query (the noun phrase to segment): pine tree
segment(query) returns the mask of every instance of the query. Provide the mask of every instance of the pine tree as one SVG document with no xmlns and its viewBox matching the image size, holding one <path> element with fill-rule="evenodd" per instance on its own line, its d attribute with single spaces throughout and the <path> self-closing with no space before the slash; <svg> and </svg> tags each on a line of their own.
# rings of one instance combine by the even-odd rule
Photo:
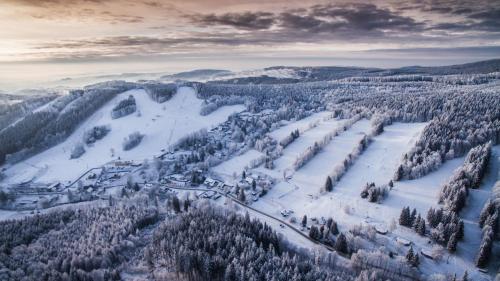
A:
<svg viewBox="0 0 500 281">
<path fill-rule="evenodd" d="M 431 228 L 435 228 L 439 222 L 437 221 L 436 216 L 436 211 L 432 207 L 428 210 L 427 215 L 427 220 Z"/>
<path fill-rule="evenodd" d="M 496 210 L 492 215 L 488 216 L 488 217 L 484 224 L 483 229 L 484 227 L 485 226 L 489 226 L 493 229 L 497 229 L 498 219 L 498 215 Z"/>
<path fill-rule="evenodd" d="M 394 180 L 397 181 L 401 180 L 403 177 L 403 169 L 402 165 L 400 165 L 397 170 L 394 176 Z"/>
<path fill-rule="evenodd" d="M 177 196 L 174 195 L 172 199 L 172 205 L 175 213 L 179 213 L 181 211 L 180 208 L 180 202 Z"/>
<path fill-rule="evenodd" d="M 327 219 L 326 225 L 329 230 L 333 222 L 333 217 L 332 219 L 331 217 Z"/>
<path fill-rule="evenodd" d="M 236 271 L 234 265 L 234 263 L 230 263 L 227 267 L 224 274 L 224 281 L 230 281 L 237 280 Z"/>
<path fill-rule="evenodd" d="M 318 240 L 319 236 L 319 231 L 317 227 L 313 225 L 314 226 L 311 226 L 309 233 L 309 237 L 314 240 Z"/>
<path fill-rule="evenodd" d="M 321 225 L 319 229 L 319 233 L 320 239 L 323 239 L 325 230 L 325 226 L 323 225 Z"/>
<path fill-rule="evenodd" d="M 421 217 L 419 213 L 418 215 L 414 221 L 412 225 L 412 227 L 416 232 L 418 231 L 418 227 L 420 223 L 421 219 Z"/>
<path fill-rule="evenodd" d="M 414 258 L 414 252 L 412 247 L 410 247 L 409 251 L 407 253 L 406 258 L 407 262 L 411 263 Z"/>
<path fill-rule="evenodd" d="M 410 224 L 410 214 L 409 207 L 404 207 L 401 212 L 399 220 L 399 224 L 403 226 L 409 226 Z"/>
<path fill-rule="evenodd" d="M 332 180 L 330 176 L 327 176 L 327 178 L 325 184 L 325 191 L 329 192 L 333 190 L 333 185 Z"/>
<path fill-rule="evenodd" d="M 411 213 L 410 217 L 409 226 L 412 226 L 415 221 L 417 214 L 417 212 L 415 208 L 414 208 L 412 212 Z"/>
<path fill-rule="evenodd" d="M 462 281 L 469 281 L 468 275 L 468 271 L 466 270 L 464 273 L 463 278 L 462 276 Z"/>
<path fill-rule="evenodd" d="M 332 233 L 334 235 L 338 235 L 339 233 L 338 226 L 336 222 L 334 221 L 333 221 L 330 227 L 330 233 Z"/>
<path fill-rule="evenodd" d="M 448 241 L 447 246 L 448 251 L 452 252 L 452 253 L 456 251 L 458 241 L 456 237 L 456 233 L 453 233 Z"/>
<path fill-rule="evenodd" d="M 342 233 L 340 233 L 337 238 L 337 239 L 335 243 L 335 249 L 340 252 L 343 253 L 347 254 L 348 252 L 348 247 L 346 238 L 344 234 Z"/>
<path fill-rule="evenodd" d="M 460 220 L 458 224 L 457 230 L 456 232 L 456 236 L 457 240 L 462 240 L 464 237 L 464 224 L 462 220 Z"/>
<path fill-rule="evenodd" d="M 246 198 L 245 193 L 243 187 L 242 189 L 241 187 L 240 192 L 238 196 L 238 200 L 244 203 L 246 202 Z"/>
<path fill-rule="evenodd" d="M 491 202 L 489 199 L 488 201 L 483 208 L 480 214 L 479 220 L 478 222 L 480 227 L 482 228 L 484 225 L 484 224 L 489 216 L 491 212 L 492 206 Z"/>
<path fill-rule="evenodd" d="M 426 224 L 424 219 L 421 219 L 419 224 L 417 228 L 417 233 L 422 236 L 424 236 L 426 231 Z"/>
<path fill-rule="evenodd" d="M 302 219 L 302 226 L 305 227 L 306 227 L 307 223 L 307 217 L 305 214 Z"/>
<path fill-rule="evenodd" d="M 417 254 L 416 252 L 412 260 L 412 264 L 414 267 L 418 267 L 420 263 L 420 260 L 418 252 Z"/>
<path fill-rule="evenodd" d="M 494 235 L 493 230 L 488 225 L 483 231 L 483 237 L 480 246 L 479 251 L 476 258 L 476 266 L 480 267 L 484 267 L 488 264 L 491 254 L 491 252 L 493 244 Z"/>
</svg>

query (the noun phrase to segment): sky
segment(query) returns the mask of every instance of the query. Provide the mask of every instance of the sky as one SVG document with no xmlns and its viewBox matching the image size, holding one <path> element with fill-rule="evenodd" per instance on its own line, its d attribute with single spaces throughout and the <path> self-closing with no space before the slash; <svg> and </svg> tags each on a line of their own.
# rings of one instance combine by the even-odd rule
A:
<svg viewBox="0 0 500 281">
<path fill-rule="evenodd" d="M 257 68 L 275 65 L 348 65 L 386 68 L 413 65 L 445 65 L 475 61 L 500 57 L 500 6 L 497 0 L 435 0 L 371 1 L 273 0 L 22 0 L 0 0 L 0 84 L 15 81 L 20 82 L 44 79 L 123 72 L 174 72 L 200 68 L 218 68 L 235 70 Z"/>
</svg>

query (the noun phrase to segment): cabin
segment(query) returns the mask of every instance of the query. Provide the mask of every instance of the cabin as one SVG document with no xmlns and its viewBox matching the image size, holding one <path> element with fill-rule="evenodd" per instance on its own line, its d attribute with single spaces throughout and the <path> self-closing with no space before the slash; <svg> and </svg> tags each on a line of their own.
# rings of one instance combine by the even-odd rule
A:
<svg viewBox="0 0 500 281">
<path fill-rule="evenodd" d="M 115 161 L 114 163 L 115 167 L 122 167 L 129 166 L 134 163 L 131 162 L 133 161 Z"/>
<path fill-rule="evenodd" d="M 60 182 L 57 182 L 52 184 L 48 187 L 49 192 L 50 191 L 56 191 L 61 185 L 61 183 Z"/>
<path fill-rule="evenodd" d="M 382 235 L 386 235 L 388 232 L 387 228 L 383 227 L 385 226 L 380 226 L 378 225 L 374 227 L 376 228 L 375 229 L 377 233 Z"/>
<path fill-rule="evenodd" d="M 488 274 L 488 269 L 486 268 L 478 268 L 478 271 L 485 274 Z"/>
<path fill-rule="evenodd" d="M 399 237 L 397 237 L 396 240 L 399 244 L 401 244 L 405 246 L 409 246 L 413 243 L 412 242 L 403 238 Z"/>
<path fill-rule="evenodd" d="M 215 187 L 219 186 L 219 182 L 216 180 L 209 177 L 207 177 L 204 182 L 204 184 L 208 186 L 209 187 Z"/>
<path fill-rule="evenodd" d="M 201 197 L 209 199 L 216 195 L 216 192 L 214 191 L 208 191 L 204 192 L 201 196 Z"/>
<path fill-rule="evenodd" d="M 283 217 L 287 217 L 288 216 L 288 212 L 285 210 L 283 210 L 280 212 Z"/>
<path fill-rule="evenodd" d="M 434 254 L 430 251 L 423 249 L 420 251 L 423 256 L 432 260 L 436 259 L 435 258 Z"/>
</svg>

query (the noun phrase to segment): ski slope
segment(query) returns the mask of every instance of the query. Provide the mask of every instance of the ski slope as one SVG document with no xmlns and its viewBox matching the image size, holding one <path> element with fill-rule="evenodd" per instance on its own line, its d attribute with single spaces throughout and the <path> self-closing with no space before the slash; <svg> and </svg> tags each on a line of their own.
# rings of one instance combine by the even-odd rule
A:
<svg viewBox="0 0 500 281">
<path fill-rule="evenodd" d="M 482 234 L 482 229 L 479 227 L 478 222 L 480 214 L 485 204 L 491 197 L 492 190 L 498 178 L 499 172 L 500 150 L 500 145 L 492 147 L 492 154 L 488 166 L 488 170 L 478 189 L 469 189 L 469 193 L 466 206 L 460 214 L 461 219 L 464 221 L 464 238 L 463 242 L 459 243 L 457 249 L 457 254 L 472 263 L 474 263 L 481 242 Z M 493 262 L 490 262 L 490 270 L 494 271 L 495 266 Z M 492 261 L 495 258 L 494 255 Z"/>
<path fill-rule="evenodd" d="M 322 121 L 315 127 L 302 133 L 297 139 L 286 147 L 283 151 L 282 156 L 275 160 L 275 167 L 274 171 L 281 172 L 292 167 L 294 162 L 298 156 L 305 151 L 309 147 L 313 146 L 315 142 L 322 140 L 328 134 L 338 128 L 344 125 L 348 120 L 340 120 L 330 119 L 325 121 Z"/>
<path fill-rule="evenodd" d="M 327 145 L 311 160 L 304 166 L 294 173 L 291 182 L 294 184 L 307 189 L 309 193 L 319 193 L 321 188 L 323 187 L 327 177 L 334 169 L 338 165 L 342 164 L 344 160 L 353 150 L 363 138 L 363 137 L 369 133 L 371 129 L 371 125 L 370 121 L 366 119 L 362 119 L 355 123 L 346 131 L 342 132 L 337 136 Z"/>
<path fill-rule="evenodd" d="M 323 112 L 315 113 L 309 116 L 297 121 L 287 122 L 281 122 L 285 125 L 269 133 L 269 136 L 279 142 L 289 135 L 294 131 L 298 129 L 300 133 L 312 128 L 313 124 L 317 123 L 331 116 L 333 112 L 327 112 Z"/>
<path fill-rule="evenodd" d="M 321 153 L 294 174 L 291 180 L 278 182 L 267 194 L 252 206 L 275 216 L 279 217 L 281 209 L 294 210 L 294 216 L 300 220 L 304 214 L 309 218 L 332 217 L 338 222 L 340 231 L 347 232 L 353 225 L 366 224 L 389 229 L 392 221 L 398 219 L 402 208 L 408 206 L 425 216 L 430 207 L 438 207 L 438 194 L 442 185 L 447 182 L 457 168 L 463 164 L 464 157 L 454 159 L 446 162 L 437 170 L 419 179 L 396 182 L 386 198 L 381 204 L 371 203 L 360 197 L 360 193 L 366 182 L 374 182 L 378 185 L 386 184 L 393 176 L 398 164 L 405 153 L 411 149 L 425 126 L 425 123 L 396 123 L 384 128 L 384 132 L 376 137 L 335 186 L 332 192 L 319 194 L 316 188 L 308 188 L 317 184 L 324 184 L 324 177 L 314 173 L 321 170 L 320 164 L 327 159 L 319 160 Z M 490 280 L 489 276 L 478 271 L 474 266 L 473 260 L 480 240 L 480 229 L 476 226 L 477 218 L 484 202 L 490 194 L 494 179 L 487 179 L 478 190 L 472 190 L 463 214 L 465 221 L 465 241 L 459 243 L 457 255 L 448 255 L 445 250 L 443 261 L 437 262 L 421 257 L 420 267 L 425 274 L 451 272 L 461 276 L 466 269 L 474 280 Z M 428 238 L 419 236 L 412 230 L 398 226 L 393 232 L 379 238 L 389 247 L 398 246 L 394 239 L 398 237 L 414 242 L 413 249 L 418 252 L 423 249 L 432 253 L 433 245 L 427 243 Z M 333 139 L 329 146 L 334 146 L 342 137 L 361 124 L 362 120 L 356 123 L 347 131 Z M 299 181 L 302 171 L 308 170 L 303 179 Z M 493 149 L 498 156 L 499 146 Z M 408 249 L 400 249 L 403 253 Z"/>
<path fill-rule="evenodd" d="M 38 182 L 67 181 L 73 180 L 90 168 L 100 166 L 112 160 L 118 159 L 140 161 L 161 154 L 161 149 L 165 149 L 187 134 L 206 128 L 214 126 L 225 121 L 231 113 L 244 111 L 244 106 L 238 105 L 221 107 L 210 115 L 203 116 L 199 114 L 203 101 L 197 98 L 193 88 L 183 87 L 169 101 L 159 104 L 150 99 L 144 90 L 133 90 L 122 93 L 106 104 L 81 124 L 73 134 L 60 144 L 11 167 L 6 172 L 6 183 L 17 183 L 32 180 Z M 103 139 L 98 141 L 91 147 L 85 146 L 86 152 L 80 158 L 70 160 L 71 149 L 82 140 L 84 132 L 96 125 L 109 125 L 112 129 Z M 137 112 L 133 114 L 117 119 L 111 119 L 111 111 L 114 105 L 133 94 L 137 104 Z M 136 131 L 145 135 L 141 143 L 136 147 L 128 151 L 122 149 L 123 138 Z M 114 149 L 114 156 L 111 155 Z"/>
<path fill-rule="evenodd" d="M 225 161 L 214 167 L 210 170 L 222 176 L 226 180 L 234 179 L 233 175 L 239 175 L 247 168 L 251 167 L 251 162 L 255 161 L 264 156 L 264 154 L 254 149 L 251 149 L 240 155 L 232 158 L 227 161 Z"/>
<path fill-rule="evenodd" d="M 302 169 L 295 173 L 292 179 L 288 182 L 282 182 L 277 185 L 263 198 L 254 204 L 257 208 L 267 210 L 277 215 L 282 208 L 293 209 L 299 218 L 305 215 L 309 217 L 332 217 L 339 221 L 341 225 L 350 225 L 362 222 L 371 214 L 377 217 L 381 222 L 388 223 L 394 216 L 398 216 L 404 202 L 388 202 L 396 192 L 392 191 L 382 205 L 369 203 L 359 195 L 362 188 L 367 182 L 386 183 L 392 178 L 398 164 L 405 152 L 409 151 L 414 144 L 425 125 L 424 123 L 397 123 L 386 127 L 381 135 L 375 137 L 364 153 L 359 157 L 335 186 L 332 192 L 320 195 L 318 188 L 310 188 L 311 183 L 324 184 L 326 176 L 314 174 L 314 168 L 318 168 L 322 162 L 314 163 L 314 159 L 302 168 L 306 170 L 308 165 L 313 165 L 309 171 L 312 175 L 300 174 Z M 427 196 L 426 186 L 428 177 L 432 177 L 434 189 L 439 190 L 439 185 L 435 182 L 443 182 L 451 175 L 454 169 L 460 165 L 463 159 L 458 159 L 444 164 L 439 171 L 417 180 L 396 183 L 396 189 L 403 189 L 402 185 L 406 185 L 411 192 L 417 192 L 416 199 L 420 196 Z M 341 147 L 341 141 L 335 138 L 352 138 L 356 136 L 355 132 L 365 126 L 362 119 L 356 123 L 346 132 L 333 139 L 331 145 Z M 346 154 L 352 151 L 352 147 L 345 145 L 342 153 Z M 347 206 L 353 209 L 351 214 L 346 214 L 343 209 Z M 420 192 L 413 190 L 414 186 L 423 188 Z M 437 200 L 430 200 L 428 204 L 437 203 Z M 424 210 L 428 205 L 420 207 Z M 316 157 L 321 156 L 320 152 Z M 426 198 L 421 201 L 429 200 Z M 420 183 L 422 180 L 425 184 Z"/>
</svg>

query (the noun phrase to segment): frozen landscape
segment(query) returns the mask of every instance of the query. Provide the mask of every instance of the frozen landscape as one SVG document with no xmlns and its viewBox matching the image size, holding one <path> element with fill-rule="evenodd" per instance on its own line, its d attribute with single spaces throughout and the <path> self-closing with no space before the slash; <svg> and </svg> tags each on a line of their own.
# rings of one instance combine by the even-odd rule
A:
<svg viewBox="0 0 500 281">
<path fill-rule="evenodd" d="M 192 88 L 182 87 L 178 92 L 168 103 L 162 104 L 157 103 L 150 99 L 144 90 L 132 90 L 121 94 L 108 102 L 86 120 L 63 142 L 54 147 L 9 168 L 5 172 L 9 181 L 12 183 L 29 181 L 47 183 L 58 181 L 70 181 L 92 168 L 99 167 L 111 161 L 119 159 L 141 163 L 146 160 L 160 155 L 162 150 L 167 150 L 183 136 L 196 132 L 202 129 L 210 129 L 225 121 L 230 114 L 244 110 L 243 106 L 238 105 L 223 107 L 201 119 L 200 112 L 203 101 L 197 98 Z M 110 132 L 105 138 L 86 148 L 86 152 L 80 158 L 69 161 L 71 150 L 76 144 L 80 143 L 85 132 L 97 125 L 106 125 L 110 126 Z M 121 100 L 131 94 L 135 99 L 137 104 L 136 113 L 113 120 L 110 113 L 112 108 Z M 122 142 L 130 133 L 136 131 L 145 135 L 138 148 L 126 151 L 122 147 Z"/>
<path fill-rule="evenodd" d="M 0 184 L 0 280 L 28 280 L 42 271 L 44 280 L 168 280 L 172 276 L 184 276 L 188 280 L 239 280 L 221 278 L 246 265 L 273 258 L 280 264 L 253 266 L 256 274 L 288 272 L 293 268 L 307 267 L 298 280 L 451 280 L 495 280 L 500 263 L 500 196 L 499 176 L 500 144 L 500 82 L 498 74 L 470 69 L 469 75 L 393 74 L 356 76 L 313 82 L 297 68 L 275 68 L 236 74 L 212 70 L 200 70 L 142 82 L 108 81 L 57 93 L 39 94 L 32 97 L 5 97 L 0 118 L 1 179 Z M 184 261 L 188 257 L 193 264 L 207 262 L 212 269 L 195 270 L 191 279 Z M 334 77 L 338 70 L 311 68 L 309 72 Z M 238 247 L 255 254 L 256 258 L 234 256 Z M 181 77 L 193 81 L 166 82 Z M 228 266 L 216 267 L 218 261 Z M 228 254 L 216 253 L 223 248 Z"/>
<path fill-rule="evenodd" d="M 0 10 L 0 281 L 455 281 L 500 281 L 500 0 L 378 0 L 374 1 L 324 0 L 293 1 L 221 0 L 2 0 Z"/>
</svg>

